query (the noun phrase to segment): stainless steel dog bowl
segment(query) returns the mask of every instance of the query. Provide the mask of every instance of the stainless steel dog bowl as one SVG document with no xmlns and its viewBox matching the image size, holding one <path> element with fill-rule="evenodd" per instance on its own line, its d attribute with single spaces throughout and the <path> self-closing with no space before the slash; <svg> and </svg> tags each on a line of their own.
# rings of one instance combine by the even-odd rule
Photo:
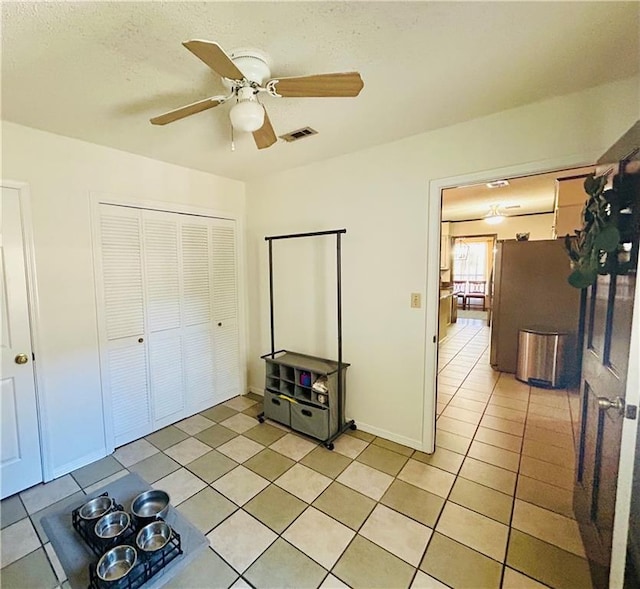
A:
<svg viewBox="0 0 640 589">
<path fill-rule="evenodd" d="M 104 581 L 116 581 L 126 576 L 136 564 L 137 560 L 137 552 L 132 546 L 126 545 L 120 545 L 109 550 L 99 559 L 96 569 L 97 574 L 100 579 Z"/>
<path fill-rule="evenodd" d="M 157 517 L 165 518 L 169 510 L 170 499 L 167 492 L 153 489 L 142 493 L 133 500 L 131 507 L 132 514 L 140 521 L 151 521 Z"/>
<path fill-rule="evenodd" d="M 113 508 L 115 502 L 112 498 L 105 496 L 99 496 L 89 501 L 80 508 L 79 515 L 82 519 L 89 520 L 97 519 L 101 517 Z"/>
<path fill-rule="evenodd" d="M 136 538 L 136 544 L 139 549 L 148 552 L 153 552 L 164 548 L 171 538 L 171 527 L 163 521 L 156 521 L 147 525 L 141 529 Z"/>
<path fill-rule="evenodd" d="M 130 517 L 125 511 L 116 511 L 105 515 L 99 519 L 94 528 L 95 534 L 102 539 L 112 539 L 123 533 L 130 526 Z"/>
</svg>

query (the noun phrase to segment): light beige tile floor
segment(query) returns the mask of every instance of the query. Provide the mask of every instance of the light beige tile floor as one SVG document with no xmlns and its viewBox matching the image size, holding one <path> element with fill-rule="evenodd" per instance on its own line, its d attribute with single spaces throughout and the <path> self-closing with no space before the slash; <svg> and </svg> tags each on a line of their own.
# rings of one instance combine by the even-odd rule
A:
<svg viewBox="0 0 640 589">
<path fill-rule="evenodd" d="M 568 393 L 532 388 L 507 375 L 493 372 L 488 363 L 489 330 L 478 320 L 459 320 L 440 347 L 436 454 L 428 455 L 358 430 L 348 432 L 336 441 L 334 452 L 274 424 L 258 424 L 254 417 L 261 409 L 260 396 L 237 397 L 119 449 L 112 455 L 45 485 L 39 485 L 2 502 L 2 588 L 51 588 L 69 585 L 40 524 L 38 519 L 131 470 L 172 495 L 172 503 L 209 538 L 211 548 L 170 585 L 174 587 L 344 587 L 508 589 L 590 587 L 584 551 L 571 506 L 574 454 Z"/>
</svg>

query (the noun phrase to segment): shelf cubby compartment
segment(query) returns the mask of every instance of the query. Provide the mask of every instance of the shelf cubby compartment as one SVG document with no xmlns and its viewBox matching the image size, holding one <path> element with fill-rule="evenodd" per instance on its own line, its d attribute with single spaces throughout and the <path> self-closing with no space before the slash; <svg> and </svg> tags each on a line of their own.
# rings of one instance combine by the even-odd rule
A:
<svg viewBox="0 0 640 589">
<path fill-rule="evenodd" d="M 310 401 L 312 400 L 312 392 L 310 388 L 301 386 L 296 384 L 295 389 L 295 397 Z"/>
<path fill-rule="evenodd" d="M 270 361 L 266 361 L 266 376 L 268 377 L 272 377 L 279 378 L 280 374 L 280 368 L 279 364 Z"/>
<path fill-rule="evenodd" d="M 278 377 L 268 376 L 267 375 L 267 379 L 266 384 L 268 389 L 275 390 L 279 390 L 280 386 L 280 380 Z"/>
<path fill-rule="evenodd" d="M 288 366 L 284 365 L 280 365 L 280 378 L 291 382 L 295 382 L 295 371 L 293 367 Z"/>
<path fill-rule="evenodd" d="M 311 396 L 311 401 L 317 404 L 325 407 L 329 407 L 329 393 L 319 393 L 315 391 L 312 391 Z"/>
<path fill-rule="evenodd" d="M 303 387 L 310 388 L 312 383 L 312 373 L 308 370 L 295 368 L 295 384 Z"/>
<path fill-rule="evenodd" d="M 294 396 L 294 390 L 295 384 L 294 386 L 293 382 L 288 382 L 284 380 L 280 381 L 279 391 L 284 394 L 291 396 Z"/>
</svg>

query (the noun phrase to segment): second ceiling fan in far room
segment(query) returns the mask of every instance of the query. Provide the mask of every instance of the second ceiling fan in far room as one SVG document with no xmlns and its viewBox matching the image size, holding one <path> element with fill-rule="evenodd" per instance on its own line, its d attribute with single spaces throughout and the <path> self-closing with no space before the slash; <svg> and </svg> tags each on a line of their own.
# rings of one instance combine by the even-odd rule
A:
<svg viewBox="0 0 640 589">
<path fill-rule="evenodd" d="M 364 85 L 359 72 L 333 73 L 270 79 L 271 74 L 266 55 L 256 50 L 247 50 L 237 51 L 228 56 L 217 43 L 203 40 L 190 40 L 182 44 L 221 77 L 224 84 L 229 90 L 228 95 L 214 96 L 173 110 L 150 119 L 153 125 L 164 125 L 223 104 L 235 97 L 237 101 L 229 113 L 233 129 L 252 133 L 258 149 L 267 148 L 274 144 L 277 138 L 264 106 L 258 101 L 258 96 L 263 93 L 276 98 L 323 97 L 357 97 Z"/>
</svg>

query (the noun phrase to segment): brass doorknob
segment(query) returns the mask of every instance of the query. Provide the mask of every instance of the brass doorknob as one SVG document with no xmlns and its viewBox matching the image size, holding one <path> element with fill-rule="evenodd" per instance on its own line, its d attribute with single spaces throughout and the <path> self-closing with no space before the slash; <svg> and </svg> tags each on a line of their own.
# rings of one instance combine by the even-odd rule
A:
<svg viewBox="0 0 640 589">
<path fill-rule="evenodd" d="M 604 411 L 612 409 L 622 414 L 625 408 L 625 402 L 623 398 L 617 397 L 613 400 L 606 397 L 598 397 L 598 402 L 599 410 Z"/>
<path fill-rule="evenodd" d="M 20 364 L 18 365 L 26 364 L 28 361 L 28 356 L 25 354 L 17 354 L 15 358 L 15 363 Z"/>
</svg>

